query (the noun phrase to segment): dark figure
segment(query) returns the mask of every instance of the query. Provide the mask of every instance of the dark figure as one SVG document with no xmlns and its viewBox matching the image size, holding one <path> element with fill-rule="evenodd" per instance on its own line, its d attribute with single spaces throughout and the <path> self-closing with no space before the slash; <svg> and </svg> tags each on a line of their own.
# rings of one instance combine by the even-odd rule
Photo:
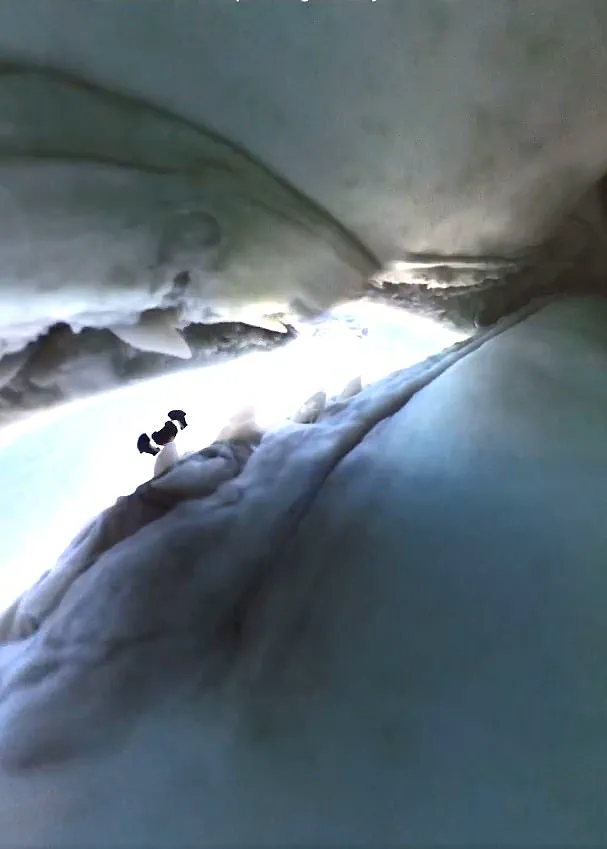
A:
<svg viewBox="0 0 607 849">
<path fill-rule="evenodd" d="M 187 427 L 187 424 L 184 411 L 180 410 L 173 410 L 168 412 L 168 418 L 173 421 L 178 421 L 181 431 Z"/>
<path fill-rule="evenodd" d="M 180 410 L 171 410 L 168 414 L 168 419 L 160 430 L 152 433 L 151 438 L 145 433 L 140 435 L 137 442 L 137 447 L 140 453 L 148 453 L 155 457 L 160 450 L 159 446 L 163 447 L 174 440 L 179 431 L 177 427 L 174 423 L 176 420 L 179 424 L 179 429 L 182 430 L 186 428 L 187 424 L 184 411 Z"/>
<path fill-rule="evenodd" d="M 140 435 L 137 441 L 137 447 L 140 453 L 147 453 L 156 456 L 159 452 L 160 449 L 156 447 L 151 444 L 149 436 L 145 433 Z"/>
<path fill-rule="evenodd" d="M 152 433 L 152 439 L 157 445 L 164 446 L 173 441 L 178 433 L 178 427 L 171 421 L 166 421 L 165 425 L 158 431 Z"/>
</svg>

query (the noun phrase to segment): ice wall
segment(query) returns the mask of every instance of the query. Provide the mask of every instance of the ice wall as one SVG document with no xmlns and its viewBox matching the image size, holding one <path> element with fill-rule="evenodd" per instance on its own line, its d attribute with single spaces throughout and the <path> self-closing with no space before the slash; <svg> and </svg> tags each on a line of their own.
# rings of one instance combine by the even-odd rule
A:
<svg viewBox="0 0 607 849">
<path fill-rule="evenodd" d="M 18 56 L 60 67 L 139 96 L 212 128 L 245 147 L 327 208 L 384 261 L 407 250 L 478 251 L 517 247 L 538 238 L 554 215 L 607 167 L 604 138 L 607 121 L 604 87 L 607 76 L 607 7 L 599 0 L 488 3 L 483 0 L 347 0 L 310 0 L 207 0 L 200 2 L 108 3 L 98 0 L 83 5 L 64 0 L 4 0 L 0 7 L 0 52 L 5 56 Z"/>
<path fill-rule="evenodd" d="M 307 420 L 253 439 L 219 442 L 127 496 L 84 529 L 56 570 L 0 619 L 0 821 L 5 845 L 120 847 L 331 845 L 603 846 L 607 827 L 604 793 L 607 771 L 605 654 L 607 645 L 604 496 L 607 461 L 604 415 L 607 386 L 606 301 L 575 299 L 518 318 L 430 363 L 397 373 Z"/>
<path fill-rule="evenodd" d="M 19 404 L 29 410 L 41 395 L 37 383 L 29 395 L 19 351 L 56 322 L 67 321 L 74 329 L 111 329 L 125 345 L 171 357 L 188 357 L 193 347 L 179 335 L 191 322 L 225 320 L 259 323 L 276 331 L 360 292 L 377 267 L 423 251 L 460 254 L 513 255 L 550 235 L 554 224 L 607 168 L 605 104 L 607 9 L 601 2 L 490 3 L 479 0 L 311 0 L 217 0 L 143 3 L 55 0 L 0 0 L 0 210 L 4 224 L 0 234 L 0 383 L 3 420 Z M 57 389 L 42 351 L 43 393 L 56 400 L 75 396 Z"/>
</svg>

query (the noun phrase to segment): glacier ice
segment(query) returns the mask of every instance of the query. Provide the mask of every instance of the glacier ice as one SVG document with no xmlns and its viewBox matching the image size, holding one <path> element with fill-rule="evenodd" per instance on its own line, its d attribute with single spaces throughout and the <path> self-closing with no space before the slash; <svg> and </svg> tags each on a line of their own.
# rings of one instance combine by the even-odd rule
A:
<svg viewBox="0 0 607 849">
<path fill-rule="evenodd" d="M 605 597 L 603 484 L 607 467 L 604 414 L 607 307 L 602 299 L 568 299 L 535 305 L 474 339 L 326 406 L 310 424 L 294 423 L 263 435 L 239 432 L 194 454 L 117 502 L 85 527 L 51 573 L 17 601 L 1 620 L 0 809 L 4 840 L 37 847 L 89 843 L 165 846 L 304 843 L 487 844 L 497 838 L 511 845 L 597 845 L 606 828 L 603 799 Z"/>
<path fill-rule="evenodd" d="M 6 355 L 18 351 L 57 322 L 68 322 L 74 329 L 110 327 L 136 347 L 176 354 L 177 337 L 148 332 L 139 324 L 141 312 L 166 308 L 166 317 L 178 328 L 195 322 L 242 321 L 284 331 L 280 318 L 294 316 L 300 303 L 312 314 L 355 294 L 376 265 L 368 251 L 318 207 L 250 157 L 204 127 L 198 127 L 164 111 L 63 74 L 17 65 L 0 67 L 0 106 L 3 115 L 0 174 L 0 203 L 5 224 L 0 240 L 4 267 L 0 287 L 1 340 Z M 176 356 L 184 356 L 185 342 Z"/>
<path fill-rule="evenodd" d="M 259 358 L 239 383 L 230 367 L 215 373 L 216 398 L 237 386 L 243 406 L 234 416 L 207 402 L 204 425 L 215 431 L 157 477 L 122 462 L 127 415 L 96 409 L 96 465 L 78 466 L 76 450 L 59 463 L 50 439 L 35 466 L 71 498 L 51 523 L 48 493 L 33 484 L 26 450 L 3 480 L 3 530 L 27 507 L 38 517 L 21 552 L 38 567 L 69 523 L 85 526 L 56 563 L 0 619 L 0 819 L 3 840 L 16 845 L 381 845 L 602 845 L 605 841 L 605 478 L 606 309 L 604 300 L 565 298 L 533 305 L 423 365 L 381 377 L 379 357 L 357 358 L 343 336 L 345 392 L 338 397 L 311 377 L 330 357 L 308 358 L 309 398 L 305 372 L 288 371 L 265 392 L 268 419 L 283 404 L 299 410 L 278 428 L 260 424 L 249 407 Z M 362 293 L 372 275 L 396 299 L 431 280 L 450 302 L 457 288 L 496 293 L 479 324 L 491 324 L 533 295 L 578 292 L 591 281 L 603 294 L 607 244 L 600 189 L 582 198 L 606 169 L 606 7 L 596 0 L 555 0 L 539 15 L 537 4 L 383 0 L 374 3 L 162 1 L 149 4 L 24 0 L 0 3 L 0 258 L 0 410 L 4 414 L 126 382 L 154 366 L 196 365 L 201 322 L 238 321 L 225 334 L 244 341 L 251 322 L 280 337 L 288 364 L 293 321 L 304 319 L 297 344 L 321 340 L 331 326 L 325 309 Z M 539 261 L 525 280 L 507 278 L 530 255 Z M 439 274 L 418 267 L 450 258 Z M 96 509 L 77 495 L 84 479 Z M 126 493 L 112 506 L 119 471 Z M 64 436 L 75 433 L 55 410 Z"/>
<path fill-rule="evenodd" d="M 488 280 L 507 272 L 508 260 L 542 241 L 607 167 L 603 141 L 607 122 L 602 85 L 607 66 L 601 40 L 606 11 L 591 0 L 576 4 L 555 0 L 547 17 L 524 5 L 425 3 L 361 2 L 345 10 L 319 3 L 160 2 L 143 6 L 95 3 L 80 7 L 67 0 L 21 0 L 17 15 L 9 2 L 0 5 L 0 210 L 4 223 L 0 241 L 4 273 L 0 282 L 2 381 L 9 378 L 18 361 L 6 357 L 27 343 L 26 362 L 61 322 L 82 333 L 74 349 L 98 333 L 95 350 L 104 344 L 109 360 L 129 359 L 129 366 L 98 371 L 91 392 L 127 380 L 138 349 L 116 345 L 107 327 L 145 348 L 160 348 L 157 373 L 187 352 L 179 334 L 196 323 L 223 320 L 256 323 L 275 332 L 358 293 L 377 270 L 401 288 L 423 256 L 480 255 Z M 32 385 L 20 372 L 1 391 L 2 418 L 82 394 L 81 379 L 62 376 L 61 387 Z M 149 332 L 140 322 L 141 312 L 166 311 L 166 332 Z M 469 270 L 450 263 L 447 276 L 469 285 Z M 546 262 L 563 239 L 560 232 L 541 257 Z M 486 268 L 487 253 L 501 255 L 499 266 Z"/>
</svg>

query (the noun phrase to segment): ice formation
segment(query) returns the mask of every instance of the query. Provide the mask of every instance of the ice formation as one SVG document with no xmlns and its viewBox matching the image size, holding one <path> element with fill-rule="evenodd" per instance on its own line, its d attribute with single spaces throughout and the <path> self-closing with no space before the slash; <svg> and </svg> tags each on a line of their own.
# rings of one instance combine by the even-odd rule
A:
<svg viewBox="0 0 607 849">
<path fill-rule="evenodd" d="M 209 432 L 184 459 L 131 481 L 122 450 L 140 461 L 122 415 L 98 407 L 88 439 L 101 435 L 94 465 L 78 465 L 79 415 L 52 420 L 75 445 L 64 464 L 53 455 L 51 438 L 33 464 L 63 495 L 62 515 L 49 519 L 53 495 L 34 485 L 27 450 L 17 441 L 12 472 L 0 462 L 4 547 L 25 507 L 35 516 L 19 554 L 39 566 L 70 521 L 82 528 L 49 572 L 19 597 L 0 619 L 0 842 L 43 849 L 50 846 L 417 845 L 602 846 L 607 835 L 605 482 L 607 478 L 606 138 L 607 8 L 601 0 L 530 2 L 207 0 L 75 3 L 71 0 L 0 0 L 0 419 L 100 390 L 181 366 L 170 386 L 194 375 L 200 357 L 278 345 L 290 367 L 266 399 L 293 407 L 279 427 L 261 424 L 246 405 L 258 376 L 257 359 L 239 384 L 229 362 L 214 377 L 217 400 L 225 386 L 238 389 L 242 408 L 234 413 L 192 391 Z M 412 298 L 437 303 L 445 320 L 467 302 L 466 322 L 488 328 L 423 363 L 378 374 L 368 356 L 357 372 L 344 336 L 342 391 L 333 392 L 309 373 L 293 369 L 295 344 L 321 343 L 336 315 L 327 310 L 365 293 L 401 304 Z M 162 395 L 160 414 L 183 400 Z M 119 472 L 124 493 L 110 507 Z M 310 396 L 291 403 L 310 379 Z M 326 350 L 313 367 L 328 372 Z"/>
<path fill-rule="evenodd" d="M 310 404 L 301 421 L 266 434 L 238 430 L 133 491 L 86 525 L 52 572 L 14 604 L 0 622 L 0 818 L 4 842 L 26 846 L 122 844 L 126 846 L 335 844 L 484 845 L 498 840 L 509 845 L 599 845 L 605 832 L 605 608 L 604 481 L 607 474 L 607 442 L 604 437 L 607 309 L 604 300 L 567 300 L 518 314 L 490 332 L 422 365 L 396 373 L 330 405 Z"/>
<path fill-rule="evenodd" d="M 196 322 L 242 321 L 284 331 L 280 319 L 293 320 L 299 308 L 312 315 L 359 290 L 374 266 L 370 253 L 312 203 L 238 149 L 205 130 L 164 111 L 51 71 L 11 65 L 0 68 L 0 108 L 3 118 L 0 140 L 0 200 L 3 223 L 0 247 L 3 259 L 0 305 L 4 354 L 15 353 L 60 321 L 76 330 L 107 327 L 135 347 L 187 358 L 189 349 L 176 330 Z"/>
</svg>

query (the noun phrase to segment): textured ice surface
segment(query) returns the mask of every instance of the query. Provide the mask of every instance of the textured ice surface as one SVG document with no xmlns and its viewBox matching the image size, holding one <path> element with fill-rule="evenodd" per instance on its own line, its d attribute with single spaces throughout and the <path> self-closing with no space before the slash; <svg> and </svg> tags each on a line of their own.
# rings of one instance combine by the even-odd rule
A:
<svg viewBox="0 0 607 849">
<path fill-rule="evenodd" d="M 328 210 L 384 262 L 400 258 L 406 250 L 475 253 L 520 247 L 540 239 L 555 215 L 607 169 L 604 139 L 607 115 L 604 93 L 607 65 L 604 47 L 607 11 L 601 0 L 552 0 L 549 12 L 539 15 L 534 4 L 436 0 L 423 3 L 386 0 L 340 4 L 317 2 L 229 2 L 218 0 L 171 2 L 164 0 L 140 6 L 127 3 L 75 4 L 69 0 L 20 0 L 18 14 L 10 0 L 0 6 L 0 51 L 4 56 L 69 70 L 110 90 L 125 91 L 216 131 L 242 146 Z M 73 130 L 77 115 L 60 116 Z"/>
<path fill-rule="evenodd" d="M 77 328 L 112 328 L 141 347 L 186 355 L 178 327 L 189 322 L 234 318 L 280 327 L 281 316 L 306 316 L 358 292 L 365 277 L 387 262 L 400 283 L 409 276 L 411 253 L 511 254 L 545 239 L 557 221 L 607 168 L 604 140 L 607 121 L 604 93 L 606 9 L 594 0 L 554 0 L 545 16 L 525 3 L 363 2 L 346 4 L 254 2 L 73 3 L 68 0 L 23 0 L 0 3 L 0 212 L 1 218 L 0 351 L 14 351 L 58 320 Z M 140 312 L 161 307 L 178 326 L 139 324 Z M 16 360 L 0 362 L 0 382 L 15 372 Z"/>
<path fill-rule="evenodd" d="M 142 311 L 157 307 L 168 308 L 177 327 L 203 321 L 249 321 L 297 313 L 297 304 L 313 314 L 357 291 L 374 267 L 371 255 L 320 209 L 238 149 L 211 132 L 154 107 L 81 82 L 78 78 L 11 64 L 0 69 L 0 107 L 3 116 L 0 137 L 0 211 L 4 224 L 0 238 L 0 343 L 7 354 L 19 349 L 60 320 L 76 328 L 136 324 Z M 168 350 L 142 327 L 128 339 L 147 349 Z"/>
<path fill-rule="evenodd" d="M 458 340 L 459 334 L 399 310 L 359 302 L 335 311 L 330 319 L 280 350 L 246 355 L 230 362 L 155 379 L 95 397 L 88 402 L 70 404 L 1 431 L 0 442 L 0 608 L 4 607 L 52 564 L 70 540 L 90 518 L 153 474 L 154 459 L 137 454 L 135 442 L 141 432 L 151 432 L 165 421 L 167 411 L 176 407 L 186 409 L 190 426 L 177 437 L 176 444 L 181 452 L 195 451 L 214 440 L 234 413 L 251 408 L 259 424 L 267 428 L 283 421 L 319 389 L 330 398 L 359 376 L 365 385 L 393 370 L 425 358 Z M 92 380 L 92 363 L 87 372 Z"/>
<path fill-rule="evenodd" d="M 315 424 L 288 426 L 255 441 L 216 445 L 122 500 L 82 534 L 57 574 L 42 582 L 1 623 L 13 640 L 0 649 L 0 814 L 6 843 L 39 847 L 54 845 L 378 845 L 601 845 L 606 829 L 605 668 L 607 577 L 605 573 L 604 481 L 607 475 L 607 443 L 604 437 L 607 309 L 604 300 L 559 302 L 427 366 L 392 375 L 323 413 Z"/>
</svg>

